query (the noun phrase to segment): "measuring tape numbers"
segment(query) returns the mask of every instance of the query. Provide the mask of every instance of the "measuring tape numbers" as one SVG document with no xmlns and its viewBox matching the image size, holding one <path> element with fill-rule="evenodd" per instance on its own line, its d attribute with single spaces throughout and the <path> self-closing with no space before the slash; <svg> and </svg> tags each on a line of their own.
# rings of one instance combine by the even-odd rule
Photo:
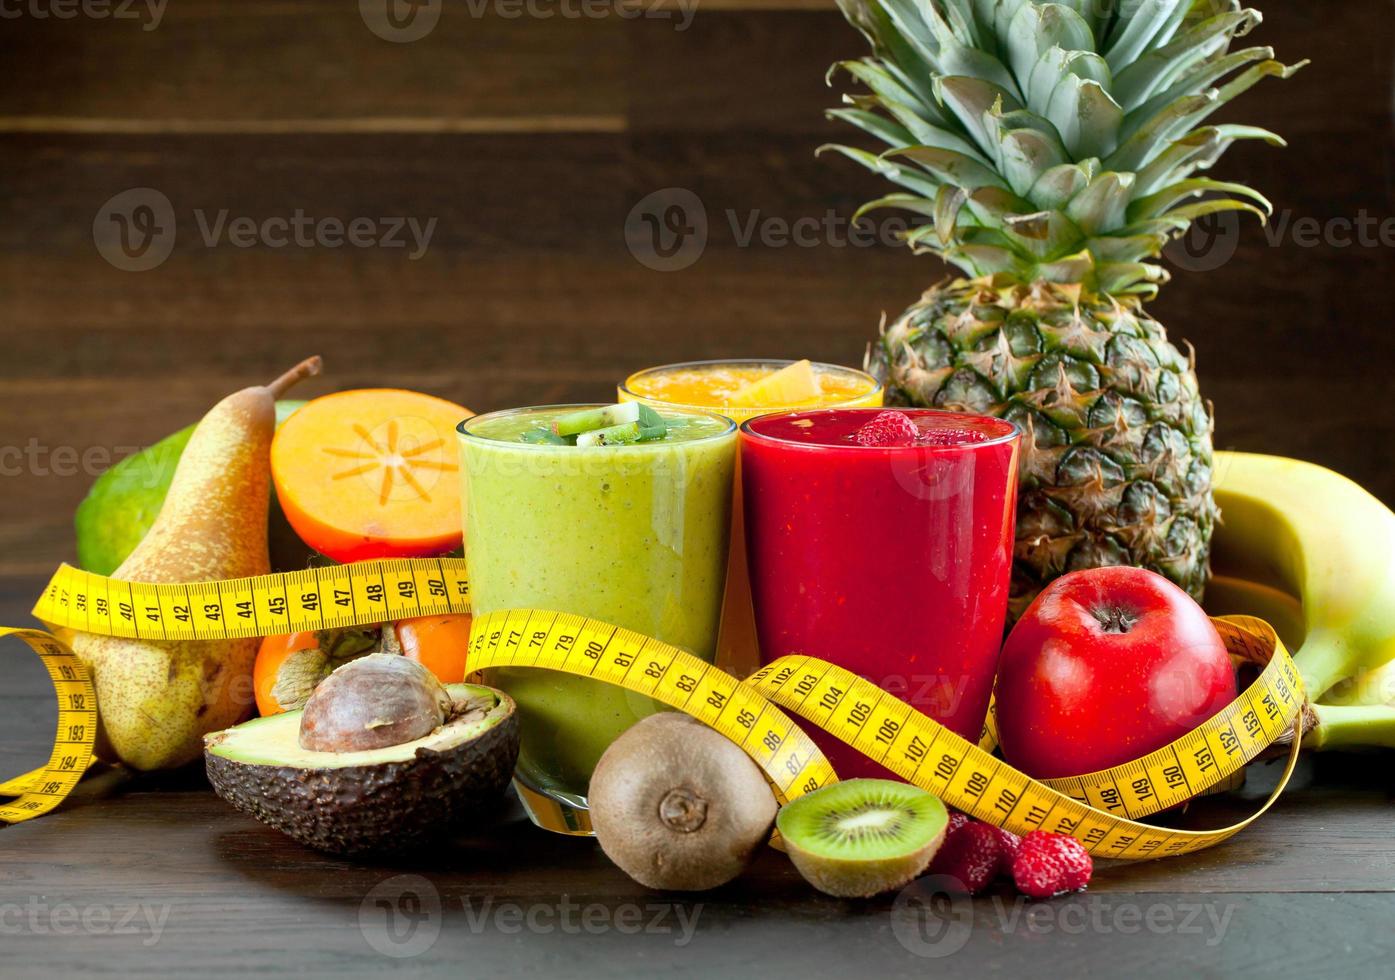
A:
<svg viewBox="0 0 1395 980">
<path fill-rule="evenodd" d="M 223 581 L 183 584 L 126 582 L 90 573 L 65 564 L 53 576 L 32 613 L 43 622 L 85 632 L 155 641 L 210 640 L 256 637 L 333 629 L 432 615 L 471 612 L 464 559 L 379 559 L 375 560 Z"/>
<path fill-rule="evenodd" d="M 563 671 L 618 685 L 686 712 L 737 743 L 762 768 L 781 803 L 837 781 L 833 767 L 791 713 L 836 737 L 903 778 L 971 815 L 1021 834 L 1038 828 L 1073 834 L 1095 855 L 1130 860 L 1186 853 L 1214 845 L 1241 831 L 1268 809 L 1291 775 L 1301 739 L 1303 691 L 1297 670 L 1272 628 L 1259 619 L 1226 616 L 1213 621 L 1234 657 L 1263 667 L 1256 681 L 1214 718 L 1166 747 L 1125 765 L 1070 779 L 1035 781 L 993 756 L 992 718 L 977 746 L 864 679 L 827 661 L 801 656 L 782 657 L 743 681 L 670 644 L 582 616 L 516 608 L 475 616 L 467 661 L 470 672 L 496 667 L 533 667 Z M 52 627 L 153 641 L 212 640 L 326 630 L 432 615 L 470 613 L 469 585 L 462 559 L 392 559 L 216 582 L 181 584 L 131 583 L 61 565 L 34 608 L 34 616 Z M 48 765 L 0 785 L 0 795 L 19 797 L 0 806 L 0 820 L 12 823 L 48 812 L 61 802 L 91 764 L 97 724 L 96 696 L 83 662 L 61 640 L 40 630 L 0 629 L 28 644 L 44 660 L 59 700 L 59 727 Z M 1249 762 L 1290 731 L 1293 735 L 1286 770 L 1269 800 L 1246 821 L 1216 830 L 1196 831 L 1158 827 L 1139 821 L 1232 781 Z"/>
<path fill-rule="evenodd" d="M 1292 774 L 1300 742 L 1303 693 L 1297 669 L 1270 627 L 1246 616 L 1214 620 L 1231 653 L 1243 659 L 1266 664 L 1259 677 L 1230 705 L 1200 728 L 1142 759 L 1093 774 L 1050 782 L 1033 780 L 851 671 L 818 659 L 793 655 L 778 659 L 743 682 L 672 645 L 584 617 L 525 609 L 498 611 L 475 617 L 468 664 L 471 671 L 496 667 L 534 667 L 558 670 L 620 685 L 687 712 L 735 741 L 764 769 L 782 803 L 836 780 L 831 766 L 812 740 L 778 708 L 793 712 L 954 807 L 1019 834 L 1041 829 L 1074 835 L 1096 856 L 1132 860 L 1193 852 L 1220 843 L 1256 820 L 1276 799 Z M 1196 831 L 1155 827 L 1138 819 L 1178 805 L 1225 780 L 1291 730 L 1294 736 L 1285 772 L 1267 802 L 1245 821 L 1216 830 Z"/>
<path fill-rule="evenodd" d="M 7 803 L 0 803 L 0 820 L 11 824 L 28 820 L 51 811 L 71 793 L 92 762 L 97 720 L 96 694 L 85 666 L 72 650 L 52 634 L 39 630 L 0 627 L 0 638 L 11 637 L 23 641 L 43 662 L 56 694 L 58 707 L 57 731 L 49 761 L 42 767 L 0 784 L 0 796 L 18 797 Z"/>
</svg>

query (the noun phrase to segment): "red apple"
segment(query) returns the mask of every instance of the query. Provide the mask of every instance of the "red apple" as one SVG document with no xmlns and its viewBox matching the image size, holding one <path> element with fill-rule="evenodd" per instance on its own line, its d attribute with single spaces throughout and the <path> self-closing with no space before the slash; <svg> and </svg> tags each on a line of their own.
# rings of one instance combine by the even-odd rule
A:
<svg viewBox="0 0 1395 980">
<path fill-rule="evenodd" d="M 1032 603 L 1011 632 L 1002 651 L 996 690 L 997 723 L 1003 755 L 1010 764 L 1035 778 L 1059 778 L 1097 771 L 1137 759 L 1184 735 L 1209 719 L 1236 697 L 1235 675 L 1224 643 L 1200 606 L 1179 587 L 1155 572 L 1130 567 L 1106 567 L 1070 573 L 1052 582 Z"/>
</svg>

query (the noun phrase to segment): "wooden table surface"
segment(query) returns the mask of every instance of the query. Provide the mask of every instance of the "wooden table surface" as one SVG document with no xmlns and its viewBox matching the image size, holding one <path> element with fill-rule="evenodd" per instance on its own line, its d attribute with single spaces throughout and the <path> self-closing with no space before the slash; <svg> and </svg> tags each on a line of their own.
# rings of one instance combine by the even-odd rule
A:
<svg viewBox="0 0 1395 980">
<path fill-rule="evenodd" d="M 44 16 L 48 0 L 33 0 L 0 18 L 0 248 L 0 623 L 19 625 L 54 564 L 73 557 L 72 511 L 103 466 L 199 417 L 219 394 L 272 377 L 308 353 L 325 353 L 329 372 L 303 394 L 374 384 L 417 388 L 484 410 L 526 403 L 603 398 L 630 369 L 693 357 L 781 355 L 855 363 L 881 312 L 895 313 L 945 270 L 892 246 L 784 245 L 743 229 L 840 219 L 884 188 L 849 162 L 813 156 L 818 144 L 851 135 L 821 116 L 837 97 L 822 81 L 826 65 L 864 49 L 827 0 L 710 0 L 683 26 L 668 18 L 510 16 L 501 4 L 448 4 L 431 35 L 407 44 L 375 37 L 353 0 L 199 0 L 119 6 L 138 17 Z M 1029 907 L 1005 891 L 966 903 L 923 891 L 856 904 L 815 895 L 774 851 L 730 887 L 690 898 L 648 893 L 613 868 L 590 841 L 552 838 L 505 811 L 494 828 L 397 863 L 351 864 L 308 852 L 216 800 L 196 772 L 92 787 L 61 812 L 0 832 L 0 975 L 380 974 L 395 969 L 452 976 L 925 976 L 939 969 L 979 975 L 1389 975 L 1395 868 L 1390 755 L 1309 758 L 1272 813 L 1228 845 L 1190 857 L 1102 870 L 1088 893 Z M 1272 225 L 1211 228 L 1223 250 L 1173 254 L 1182 266 L 1151 309 L 1196 348 L 1202 386 L 1216 407 L 1218 445 L 1298 456 L 1333 466 L 1395 503 L 1389 286 L 1395 271 L 1390 103 L 1395 27 L 1391 0 L 1270 0 L 1253 42 L 1314 63 L 1287 83 L 1265 82 L 1223 116 L 1282 132 L 1291 146 L 1237 145 L 1214 176 L 1255 183 L 1277 206 Z M 412 216 L 436 222 L 429 250 L 417 259 L 393 248 L 244 247 L 200 237 L 220 212 L 239 219 Z M 176 211 L 179 237 L 158 269 L 130 272 L 99 254 L 93 229 L 104 206 L 133 187 L 160 191 Z M 54 708 L 35 657 L 7 645 L 0 691 L 0 769 L 15 774 L 41 761 Z M 710 235 L 699 262 L 670 274 L 643 265 L 629 218 L 651 193 L 676 186 L 701 199 Z M 1188 818 L 1215 824 L 1256 805 L 1269 771 L 1254 774 L 1246 798 L 1200 803 Z M 1375 240 L 1350 240 L 1359 221 L 1375 222 Z"/>
<path fill-rule="evenodd" d="M 712 893 L 681 895 L 649 892 L 612 866 L 593 842 L 534 829 L 511 800 L 488 826 L 470 829 L 409 857 L 352 863 L 308 850 L 223 803 L 209 789 L 199 768 L 158 776 L 94 778 L 59 812 L 0 831 L 0 974 L 9 977 L 121 972 L 169 977 L 282 972 L 365 977 L 396 969 L 451 977 L 664 975 L 706 977 L 921 976 L 942 966 L 971 975 L 1234 976 L 1388 975 L 1395 950 L 1395 837 L 1390 828 L 1395 779 L 1387 754 L 1305 756 L 1290 787 L 1261 822 L 1220 847 L 1176 859 L 1101 867 L 1087 892 L 1042 903 L 1026 902 L 1006 886 L 973 900 L 939 891 L 928 877 L 899 894 L 866 901 L 832 900 L 809 889 L 783 855 L 767 849 L 743 877 Z M 56 708 L 36 657 L 8 648 L 0 714 L 0 771 L 17 774 L 45 759 Z M 1255 809 L 1277 777 L 1278 763 L 1252 765 L 1243 791 L 1197 804 L 1180 819 L 1186 827 L 1222 827 Z M 42 579 L 17 580 L 0 601 L 0 622 L 19 623 Z"/>
</svg>

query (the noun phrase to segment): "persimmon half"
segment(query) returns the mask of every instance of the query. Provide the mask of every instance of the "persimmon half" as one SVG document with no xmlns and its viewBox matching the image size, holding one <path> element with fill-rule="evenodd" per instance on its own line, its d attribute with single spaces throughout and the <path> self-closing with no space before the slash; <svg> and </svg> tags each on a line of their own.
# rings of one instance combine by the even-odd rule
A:
<svg viewBox="0 0 1395 980">
<path fill-rule="evenodd" d="M 422 393 L 395 389 L 359 389 L 323 396 L 301 406 L 279 427 L 271 446 L 271 469 L 279 502 L 291 526 L 307 545 L 340 563 L 390 557 L 430 557 L 450 552 L 462 546 L 462 507 L 456 426 L 474 413 L 455 403 Z"/>
</svg>

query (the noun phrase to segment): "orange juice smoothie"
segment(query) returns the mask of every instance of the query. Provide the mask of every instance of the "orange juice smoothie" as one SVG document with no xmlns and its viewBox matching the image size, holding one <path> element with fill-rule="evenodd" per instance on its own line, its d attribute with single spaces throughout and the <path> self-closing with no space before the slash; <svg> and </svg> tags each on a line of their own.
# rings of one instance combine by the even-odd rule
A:
<svg viewBox="0 0 1395 980">
<path fill-rule="evenodd" d="M 791 402 L 751 404 L 740 392 L 797 362 L 777 359 L 736 359 L 677 363 L 651 368 L 633 374 L 618 388 L 621 401 L 638 400 L 652 405 L 717 411 L 738 423 L 757 416 L 790 409 L 833 407 L 876 407 L 883 403 L 883 388 L 875 378 L 861 370 L 815 362 L 811 366 L 818 392 Z M 732 532 L 726 588 L 716 662 L 724 669 L 744 679 L 760 667 L 746 551 L 739 459 L 733 498 Z"/>
</svg>

